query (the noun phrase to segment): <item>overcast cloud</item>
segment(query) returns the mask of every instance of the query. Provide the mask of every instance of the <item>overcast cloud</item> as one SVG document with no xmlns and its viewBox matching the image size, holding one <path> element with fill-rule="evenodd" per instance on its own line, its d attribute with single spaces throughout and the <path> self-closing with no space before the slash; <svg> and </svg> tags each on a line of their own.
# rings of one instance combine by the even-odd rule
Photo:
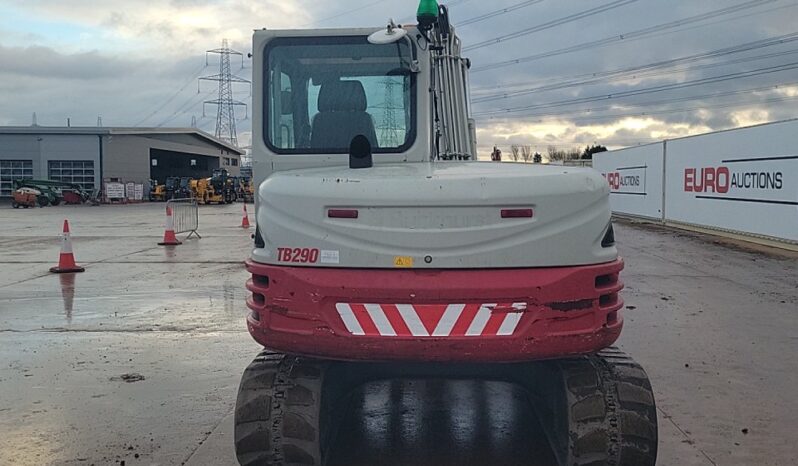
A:
<svg viewBox="0 0 798 466">
<path fill-rule="evenodd" d="M 522 0 L 450 0 L 454 24 L 521 4 L 529 5 L 457 28 L 465 46 L 487 44 L 466 53 L 473 61 L 472 85 L 480 148 L 483 158 L 493 145 L 531 144 L 543 153 L 549 144 L 564 148 L 599 143 L 614 147 L 794 117 L 798 96 L 798 38 L 798 12 L 798 0 L 544 0 L 526 2 Z M 403 21 L 414 15 L 417 0 L 257 0 L 84 0 L 0 0 L 0 125 L 28 125 L 35 111 L 40 125 L 60 125 L 69 117 L 75 125 L 94 125 L 99 115 L 106 126 L 188 126 L 195 116 L 201 129 L 213 132 L 215 108 L 209 105 L 204 118 L 201 101 L 214 95 L 213 83 L 196 84 L 199 76 L 217 73 L 215 56 L 206 68 L 204 50 L 218 47 L 222 38 L 228 38 L 235 49 L 248 53 L 252 28 L 380 26 L 390 17 Z M 784 36 L 781 43 L 624 74 L 601 74 L 761 41 Z M 237 122 L 243 144 L 249 141 L 250 120 Z M 250 78 L 249 60 L 233 68 L 241 77 Z M 496 43 L 493 39 L 526 30 L 537 31 Z M 240 87 L 236 98 L 248 102 L 248 88 Z M 712 13 L 727 8 L 727 14 Z"/>
</svg>

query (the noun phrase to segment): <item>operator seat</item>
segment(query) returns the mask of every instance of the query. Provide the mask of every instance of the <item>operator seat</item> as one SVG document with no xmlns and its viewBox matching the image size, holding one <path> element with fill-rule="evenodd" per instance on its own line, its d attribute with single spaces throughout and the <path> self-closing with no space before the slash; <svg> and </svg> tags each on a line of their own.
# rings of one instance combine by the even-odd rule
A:
<svg viewBox="0 0 798 466">
<path fill-rule="evenodd" d="M 374 123 L 370 114 L 366 112 L 367 106 L 366 96 L 362 83 L 358 81 L 329 81 L 321 85 L 318 100 L 318 113 L 313 117 L 311 136 L 311 148 L 348 149 L 351 141 L 356 135 L 362 135 L 366 137 L 374 148 L 378 147 Z"/>
</svg>

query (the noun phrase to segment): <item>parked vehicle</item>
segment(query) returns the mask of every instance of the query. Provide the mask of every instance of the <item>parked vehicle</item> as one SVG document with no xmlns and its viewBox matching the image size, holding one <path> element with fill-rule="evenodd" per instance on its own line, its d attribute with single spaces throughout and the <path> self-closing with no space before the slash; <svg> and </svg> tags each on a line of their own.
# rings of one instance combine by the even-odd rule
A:
<svg viewBox="0 0 798 466">
<path fill-rule="evenodd" d="M 179 197 L 177 194 L 179 190 L 180 184 L 180 177 L 168 177 L 165 182 L 164 189 L 165 195 L 164 200 L 170 200 Z"/>
<path fill-rule="evenodd" d="M 236 202 L 236 191 L 233 178 L 229 177 L 228 173 L 226 169 L 215 169 L 211 177 L 196 180 L 192 180 L 191 185 L 193 195 L 200 204 L 218 203 L 219 204 Z"/>
<path fill-rule="evenodd" d="M 14 191 L 18 190 L 22 188 L 29 188 L 39 192 L 39 204 L 44 206 L 51 205 L 59 205 L 62 200 L 62 194 L 59 188 L 57 190 L 57 182 L 52 182 L 48 180 L 38 180 L 27 179 L 23 180 L 14 180 L 12 184 Z"/>
<path fill-rule="evenodd" d="M 34 207 L 37 205 L 44 207 L 50 203 L 47 197 L 42 195 L 41 191 L 31 188 L 24 187 L 14 190 L 11 204 L 14 209 L 22 207 L 25 208 Z"/>
<path fill-rule="evenodd" d="M 178 188 L 173 199 L 183 199 L 192 198 L 193 194 L 191 186 L 193 179 L 189 177 L 180 177 Z"/>
<path fill-rule="evenodd" d="M 150 180 L 150 184 L 151 188 L 149 197 L 151 202 L 163 202 L 167 200 L 167 194 L 166 185 L 162 184 L 158 184 L 157 180 Z"/>
</svg>

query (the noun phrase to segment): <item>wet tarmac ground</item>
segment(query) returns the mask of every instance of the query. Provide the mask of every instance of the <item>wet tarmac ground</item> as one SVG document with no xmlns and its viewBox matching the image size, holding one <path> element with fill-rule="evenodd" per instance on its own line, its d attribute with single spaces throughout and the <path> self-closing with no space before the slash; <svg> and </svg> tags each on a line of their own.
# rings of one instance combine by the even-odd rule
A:
<svg viewBox="0 0 798 466">
<path fill-rule="evenodd" d="M 163 233 L 162 204 L 15 210 L 0 204 L 0 465 L 137 465 L 235 465 L 232 444 L 232 413 L 239 376 L 258 350 L 244 326 L 246 273 L 241 263 L 250 248 L 249 232 L 240 229 L 240 205 L 200 208 L 200 240 L 192 239 L 173 249 L 156 246 Z M 712 238 L 654 227 L 620 224 L 615 231 L 626 262 L 625 328 L 619 344 L 647 369 L 658 398 L 660 434 L 660 465 L 794 465 L 798 457 L 795 388 L 798 384 L 798 257 L 766 253 L 716 243 Z M 332 465 L 550 465 L 555 464 L 524 393 L 517 387 L 499 382 L 430 380 L 391 380 L 367 384 L 357 395 L 333 449 Z M 61 223 L 66 216 L 71 222 L 76 260 L 87 268 L 84 274 L 56 276 L 46 271 L 57 261 Z"/>
<path fill-rule="evenodd" d="M 371 383 L 358 394 L 353 403 L 354 408 L 344 422 L 345 429 L 337 439 L 336 447 L 331 454 L 331 466 L 362 465 L 400 466 L 405 465 L 458 465 L 557 466 L 556 462 L 545 440 L 544 433 L 533 413 L 525 391 L 511 384 L 498 382 L 462 380 L 396 380 Z"/>
</svg>

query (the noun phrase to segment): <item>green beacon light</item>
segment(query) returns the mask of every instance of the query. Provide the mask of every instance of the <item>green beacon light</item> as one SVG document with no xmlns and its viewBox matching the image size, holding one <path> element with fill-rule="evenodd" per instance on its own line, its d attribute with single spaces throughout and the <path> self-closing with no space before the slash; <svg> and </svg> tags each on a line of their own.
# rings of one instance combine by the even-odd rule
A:
<svg viewBox="0 0 798 466">
<path fill-rule="evenodd" d="M 419 6 L 417 12 L 418 27 L 423 31 L 430 30 L 437 20 L 439 12 L 439 8 L 437 0 L 420 0 Z"/>
</svg>

